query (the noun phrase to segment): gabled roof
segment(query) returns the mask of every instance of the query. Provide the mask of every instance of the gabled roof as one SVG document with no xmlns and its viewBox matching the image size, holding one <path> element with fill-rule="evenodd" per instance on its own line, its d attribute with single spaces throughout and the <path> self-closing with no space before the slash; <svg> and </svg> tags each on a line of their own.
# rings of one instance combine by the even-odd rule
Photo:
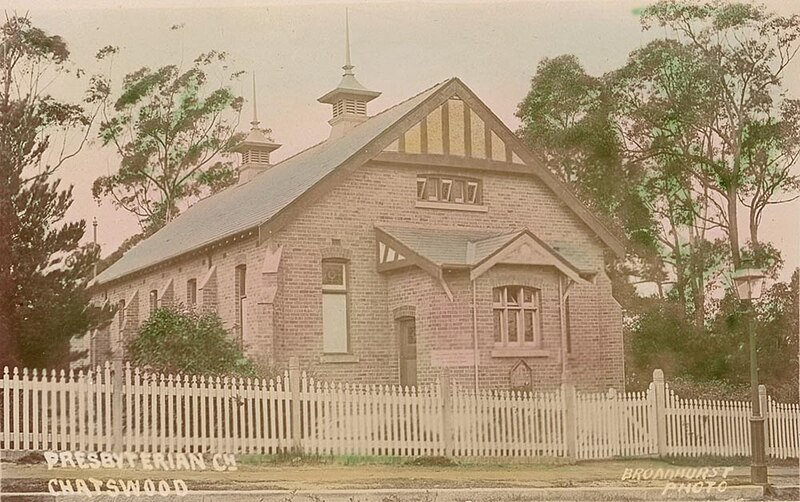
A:
<svg viewBox="0 0 800 502">
<path fill-rule="evenodd" d="M 153 235 L 125 253 L 123 257 L 101 273 L 94 279 L 93 284 L 106 283 L 166 260 L 200 248 L 257 226 L 266 221 L 297 199 L 390 126 L 416 107 L 446 83 L 442 82 L 415 96 L 371 118 L 340 137 L 322 142 L 277 164 L 247 183 L 234 186 L 197 202 L 174 220 Z"/>
<path fill-rule="evenodd" d="M 514 263 L 526 263 L 553 267 L 574 280 L 584 282 L 581 276 L 592 275 L 597 272 L 589 269 L 581 269 L 529 230 L 525 229 L 504 233 L 470 230 L 433 229 L 382 225 L 375 227 L 379 240 L 404 258 L 393 263 L 386 263 L 382 270 L 389 270 L 411 265 L 419 266 L 440 279 L 445 268 L 466 268 L 471 270 L 474 278 L 480 275 L 497 263 L 509 262 Z M 524 253 L 520 255 L 520 249 L 525 249 Z"/>
<path fill-rule="evenodd" d="M 501 135 L 508 141 L 513 142 L 533 173 L 556 193 L 608 246 L 619 254 L 623 246 L 586 207 L 581 204 L 524 146 L 518 138 L 456 77 L 434 86 L 411 98 L 368 119 L 341 136 L 326 140 L 275 165 L 249 182 L 234 186 L 197 202 L 174 220 L 132 249 L 93 280 L 92 285 L 107 283 L 251 230 L 261 230 L 277 221 L 292 217 L 300 207 L 298 201 L 305 196 L 312 199 L 322 193 L 323 180 L 332 179 L 371 159 L 398 136 L 431 111 L 456 94 L 493 117 Z"/>
</svg>

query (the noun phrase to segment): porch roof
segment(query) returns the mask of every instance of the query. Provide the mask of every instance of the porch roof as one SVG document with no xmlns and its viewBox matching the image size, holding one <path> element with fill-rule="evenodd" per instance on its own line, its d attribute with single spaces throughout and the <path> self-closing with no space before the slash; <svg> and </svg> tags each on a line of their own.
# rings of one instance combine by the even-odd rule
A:
<svg viewBox="0 0 800 502">
<path fill-rule="evenodd" d="M 566 275 L 580 281 L 582 276 L 592 275 L 597 272 L 590 267 L 588 257 L 580 252 L 570 253 L 577 259 L 573 261 L 526 229 L 509 232 L 461 229 L 438 229 L 386 226 L 375 226 L 379 242 L 386 251 L 379 256 L 379 269 L 390 270 L 416 264 L 440 279 L 445 268 L 467 268 L 476 277 L 495 264 L 503 262 L 526 263 L 555 267 Z M 520 244 L 528 247 L 522 255 L 517 248 Z M 570 246 L 560 243 L 560 248 L 570 250 Z"/>
</svg>

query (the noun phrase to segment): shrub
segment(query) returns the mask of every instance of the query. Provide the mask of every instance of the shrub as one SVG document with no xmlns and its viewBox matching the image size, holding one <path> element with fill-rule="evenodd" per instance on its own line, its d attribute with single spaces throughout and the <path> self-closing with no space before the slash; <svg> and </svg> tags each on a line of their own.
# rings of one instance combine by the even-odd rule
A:
<svg viewBox="0 0 800 502">
<path fill-rule="evenodd" d="M 255 371 L 253 366 L 223 327 L 222 322 L 216 314 L 211 312 L 200 313 L 178 308 L 158 308 L 141 327 L 136 338 L 128 343 L 128 356 L 132 365 L 144 367 L 152 371 L 168 374 L 211 375 L 255 376 Z"/>
</svg>

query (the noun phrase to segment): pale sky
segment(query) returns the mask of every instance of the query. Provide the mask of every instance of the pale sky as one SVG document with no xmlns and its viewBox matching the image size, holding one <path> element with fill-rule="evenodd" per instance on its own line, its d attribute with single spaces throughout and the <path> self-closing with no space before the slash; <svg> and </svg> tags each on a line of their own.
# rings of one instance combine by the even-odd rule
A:
<svg viewBox="0 0 800 502">
<path fill-rule="evenodd" d="M 272 155 L 275 162 L 327 138 L 330 107 L 315 101 L 339 82 L 344 55 L 344 10 L 350 9 L 352 55 L 356 76 L 367 88 L 384 93 L 368 105 L 372 115 L 453 75 L 462 79 L 513 131 L 519 124 L 513 113 L 528 89 L 539 60 L 571 52 L 577 55 L 589 73 L 598 75 L 622 65 L 630 51 L 641 46 L 660 31 L 642 32 L 633 10 L 650 2 L 609 0 L 502 2 L 312 2 L 294 3 L 258 1 L 186 0 L 113 1 L 87 0 L 40 0 L 36 1 L 0 0 L 0 7 L 7 12 L 29 13 L 34 24 L 67 40 L 75 63 L 90 74 L 101 70 L 93 56 L 104 45 L 117 45 L 123 50 L 114 60 L 111 75 L 116 79 L 143 66 L 157 67 L 195 58 L 199 53 L 213 49 L 230 52 L 236 67 L 256 73 L 260 126 L 272 128 L 274 140 L 284 145 Z M 91 196 L 91 182 L 114 167 L 117 157 L 95 142 L 59 171 L 64 182 L 74 184 L 75 201 L 68 216 L 87 219 L 87 238 L 91 239 L 91 217 L 98 218 L 98 241 L 107 255 L 138 229 L 135 219 L 104 202 L 99 208 Z M 765 214 L 760 236 L 781 248 L 785 261 L 784 278 L 800 263 L 800 201 L 771 208 Z M 49 89 L 57 97 L 78 100 L 87 83 L 61 79 Z M 800 97 L 800 58 L 784 75 L 784 84 L 792 97 Z M 763 1 L 770 9 L 787 15 L 800 10 L 794 0 Z M 249 77 L 235 90 L 249 100 L 251 95 Z M 241 127 L 244 131 L 252 115 L 246 103 Z M 175 24 L 185 24 L 179 32 L 168 29 Z"/>
</svg>

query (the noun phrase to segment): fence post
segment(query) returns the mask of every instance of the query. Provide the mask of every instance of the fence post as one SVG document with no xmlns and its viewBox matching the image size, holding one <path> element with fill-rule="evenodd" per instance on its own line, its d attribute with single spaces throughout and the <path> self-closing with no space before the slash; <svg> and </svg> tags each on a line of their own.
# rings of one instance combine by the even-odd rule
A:
<svg viewBox="0 0 800 502">
<path fill-rule="evenodd" d="M 766 387 L 762 383 L 758 388 L 761 415 L 763 418 L 764 436 L 764 440 L 766 456 L 769 457 L 770 440 L 768 432 L 769 432 L 768 422 L 769 418 L 768 402 L 767 398 Z"/>
<path fill-rule="evenodd" d="M 573 461 L 577 460 L 578 455 L 577 446 L 578 445 L 577 436 L 578 432 L 577 427 L 577 415 L 576 411 L 577 405 L 577 396 L 575 386 L 573 382 L 564 382 L 562 385 L 564 400 L 564 409 L 563 418 L 565 422 L 564 426 L 567 455 L 569 459 Z"/>
<path fill-rule="evenodd" d="M 449 372 L 446 367 L 441 375 L 441 386 L 440 386 L 442 409 L 442 432 L 444 447 L 444 456 L 451 456 L 453 452 L 452 421 L 453 422 L 451 396 L 451 385 Z"/>
<path fill-rule="evenodd" d="M 112 423 L 114 451 L 120 453 L 124 451 L 123 436 L 123 368 L 122 360 L 115 359 L 113 363 L 112 384 L 113 388 L 112 399 Z M 130 393 L 130 388 L 125 390 Z"/>
<path fill-rule="evenodd" d="M 297 357 L 290 357 L 289 362 L 289 378 L 291 409 L 291 422 L 292 444 L 292 449 L 295 454 L 302 454 L 301 431 L 301 419 L 300 414 L 301 410 L 300 395 L 300 372 L 299 361 Z"/>
<path fill-rule="evenodd" d="M 657 452 L 660 457 L 666 456 L 666 393 L 663 370 L 659 369 L 655 369 L 653 373 L 653 380 L 655 396 L 655 410 L 657 443 Z"/>
</svg>

